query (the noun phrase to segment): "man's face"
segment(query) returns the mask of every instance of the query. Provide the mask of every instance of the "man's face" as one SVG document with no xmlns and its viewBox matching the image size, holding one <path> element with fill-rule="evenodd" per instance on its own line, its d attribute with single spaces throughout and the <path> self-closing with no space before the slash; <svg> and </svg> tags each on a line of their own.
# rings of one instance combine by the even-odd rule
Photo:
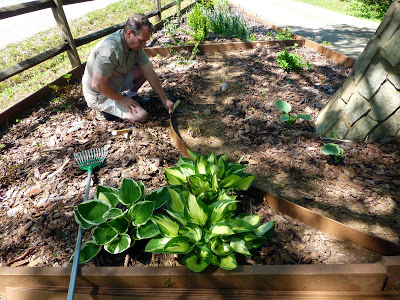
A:
<svg viewBox="0 0 400 300">
<path fill-rule="evenodd" d="M 146 43 L 150 38 L 150 33 L 146 27 L 143 27 L 138 35 L 136 35 L 130 30 L 128 30 L 125 36 L 125 39 L 128 49 L 133 50 L 139 50 L 140 48 L 144 48 L 146 47 Z"/>
</svg>

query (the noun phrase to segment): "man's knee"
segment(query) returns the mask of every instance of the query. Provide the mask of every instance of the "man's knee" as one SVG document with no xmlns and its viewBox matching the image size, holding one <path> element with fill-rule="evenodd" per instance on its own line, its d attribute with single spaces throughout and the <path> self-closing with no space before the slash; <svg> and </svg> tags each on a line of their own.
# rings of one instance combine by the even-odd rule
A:
<svg viewBox="0 0 400 300">
<path fill-rule="evenodd" d="M 138 112 L 134 114 L 132 114 L 128 112 L 125 117 L 125 120 L 129 121 L 140 122 L 142 123 L 147 121 L 148 114 L 145 110 L 141 109 L 142 110 L 138 110 Z"/>
</svg>

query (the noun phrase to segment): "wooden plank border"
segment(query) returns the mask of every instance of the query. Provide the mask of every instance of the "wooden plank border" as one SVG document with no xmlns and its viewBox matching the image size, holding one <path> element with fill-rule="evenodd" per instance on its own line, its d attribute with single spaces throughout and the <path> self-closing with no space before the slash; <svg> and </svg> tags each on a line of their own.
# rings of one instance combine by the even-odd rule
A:
<svg viewBox="0 0 400 300">
<path fill-rule="evenodd" d="M 240 266 L 234 270 L 228 271 L 212 266 L 200 273 L 195 273 L 185 267 L 81 267 L 76 282 L 77 293 L 81 289 L 88 289 L 93 292 L 103 289 L 127 289 L 131 288 L 162 289 L 166 288 L 166 284 L 170 284 L 174 289 L 195 290 L 230 290 L 297 291 L 336 291 L 359 292 L 382 292 L 387 275 L 386 268 L 381 262 L 374 264 L 326 265 L 253 265 Z M 70 272 L 70 267 L 51 268 L 41 267 L 22 267 L 16 268 L 0 267 L 0 295 L 6 295 L 6 287 L 19 287 L 41 289 L 48 287 L 68 287 Z"/>
</svg>

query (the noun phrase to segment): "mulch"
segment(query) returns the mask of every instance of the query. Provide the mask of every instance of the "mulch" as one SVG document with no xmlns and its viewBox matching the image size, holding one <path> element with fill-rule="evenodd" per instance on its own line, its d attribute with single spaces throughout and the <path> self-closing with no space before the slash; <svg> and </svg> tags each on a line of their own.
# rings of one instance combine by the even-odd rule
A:
<svg viewBox="0 0 400 300">
<path fill-rule="evenodd" d="M 280 113 L 273 103 L 278 99 L 291 103 L 294 113 L 306 112 L 314 119 L 343 83 L 351 70 L 341 67 L 313 50 L 305 48 L 290 49 L 314 65 L 312 70 L 298 73 L 285 71 L 277 64 L 277 55 L 283 48 L 261 46 L 251 50 L 199 55 L 192 61 L 185 61 L 191 54 L 182 52 L 177 56 L 151 58 L 168 96 L 172 101 L 182 100 L 175 114 L 178 132 L 190 148 L 201 153 L 227 153 L 231 159 L 248 165 L 248 172 L 256 174 L 256 186 L 352 227 L 398 243 L 400 224 L 398 204 L 400 200 L 400 142 L 396 139 L 387 139 L 381 143 L 348 141 L 318 137 L 313 134 L 314 121 L 306 122 L 299 120 L 289 129 L 279 120 Z M 90 191 L 91 198 L 98 184 L 118 187 L 122 177 L 143 181 L 147 191 L 165 185 L 164 168 L 175 166 L 180 154 L 169 135 L 169 116 L 156 95 L 147 84 L 141 90 L 155 99 L 144 106 L 150 116 L 147 123 L 133 125 L 137 128 L 131 136 L 111 135 L 112 130 L 126 128 L 129 124 L 122 121 L 96 121 L 93 111 L 86 107 L 79 82 L 43 101 L 33 110 L 28 112 L 15 123 L 1 130 L 0 169 L 1 189 L 0 224 L 0 266 L 64 266 L 74 252 L 77 227 L 73 214 L 76 205 L 82 202 L 88 173 L 79 169 L 71 154 L 89 149 L 109 145 L 109 153 L 105 162 L 93 175 Z M 240 194 L 241 210 L 259 214 L 263 222 L 277 220 L 276 235 L 255 252 L 251 259 L 238 256 L 241 264 L 341 264 L 378 262 L 381 255 L 320 232 L 274 210 L 258 200 Z M 143 253 L 145 241 L 137 241 L 133 248 L 115 257 L 102 252 L 87 265 L 93 266 L 140 266 L 181 265 L 180 256 Z M 319 150 L 327 142 L 338 143 L 344 150 L 344 158 L 340 164 L 335 164 Z M 266 37 L 270 29 L 257 22 L 260 35 Z M 229 84 L 226 91 L 221 90 L 222 77 Z M 84 240 L 90 239 L 90 231 L 85 231 Z"/>
</svg>

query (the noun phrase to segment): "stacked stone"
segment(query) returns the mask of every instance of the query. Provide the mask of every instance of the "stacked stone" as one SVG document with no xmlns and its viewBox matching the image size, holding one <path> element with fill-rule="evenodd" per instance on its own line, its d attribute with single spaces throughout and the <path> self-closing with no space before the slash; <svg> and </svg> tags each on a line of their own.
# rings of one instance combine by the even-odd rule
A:
<svg viewBox="0 0 400 300">
<path fill-rule="evenodd" d="M 400 0 L 396 0 L 391 5 L 379 27 L 356 62 L 351 73 L 342 86 L 320 113 L 316 121 L 316 129 L 315 133 L 320 135 L 361 141 L 366 140 L 373 140 L 378 141 L 386 137 L 400 136 Z"/>
</svg>

